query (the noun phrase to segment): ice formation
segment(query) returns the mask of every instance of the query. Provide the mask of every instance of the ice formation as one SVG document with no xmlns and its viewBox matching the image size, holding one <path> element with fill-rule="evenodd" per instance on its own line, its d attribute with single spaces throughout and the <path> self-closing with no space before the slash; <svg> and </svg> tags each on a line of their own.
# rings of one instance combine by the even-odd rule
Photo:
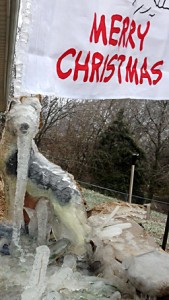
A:
<svg viewBox="0 0 169 300">
<path fill-rule="evenodd" d="M 84 206 L 81 195 L 72 176 L 63 170 L 58 166 L 48 161 L 38 150 L 35 144 L 32 142 L 32 146 L 30 158 L 28 179 L 27 190 L 33 197 L 43 197 L 48 198 L 53 208 L 55 218 L 52 219 L 52 227 L 56 240 L 64 237 L 70 239 L 75 248 L 75 251 L 80 255 L 85 252 L 85 240 L 88 233 L 90 229 L 87 224 L 87 220 Z"/>
<path fill-rule="evenodd" d="M 48 233 L 50 230 L 50 225 L 56 239 L 68 238 L 72 243 L 72 251 L 78 255 L 84 255 L 86 252 L 86 239 L 90 229 L 87 223 L 87 217 L 81 195 L 72 176 L 58 166 L 48 161 L 38 150 L 33 139 L 38 129 L 39 123 L 40 106 L 38 98 L 34 97 L 26 97 L 20 102 L 12 102 L 9 109 L 2 141 L 0 145 L 1 156 L 1 170 L 3 170 L 6 190 L 9 195 L 10 210 L 14 214 L 12 215 L 13 223 L 12 248 L 19 247 L 20 230 L 23 220 L 23 212 L 24 198 L 26 190 L 31 195 L 35 205 L 35 211 L 32 211 L 28 208 L 24 208 L 31 217 L 29 226 L 30 234 L 33 236 L 37 232 L 39 244 L 46 244 Z M 15 193 L 15 200 L 13 206 L 13 193 Z M 15 189 L 15 181 L 16 183 L 16 192 Z"/>
<path fill-rule="evenodd" d="M 43 293 L 44 293 L 46 286 L 46 272 L 49 259 L 50 251 L 48 247 L 46 246 L 38 246 L 40 247 L 36 248 L 36 253 L 35 260 L 33 266 L 33 270 L 32 270 L 28 285 L 26 287 L 23 293 L 22 292 L 21 300 L 40 300 Z"/>
<path fill-rule="evenodd" d="M 38 239 L 37 237 L 38 243 L 39 245 L 43 245 L 47 243 L 49 232 L 47 231 L 48 219 L 48 212 L 47 201 L 49 200 L 42 199 L 44 200 L 40 199 L 42 200 L 38 202 L 36 206 L 37 217 L 38 223 Z"/>
<path fill-rule="evenodd" d="M 123 263 L 127 271 L 127 276 L 130 281 L 138 290 L 142 292 L 144 296 L 148 295 L 152 297 L 161 297 L 169 295 L 169 255 L 161 250 L 161 252 L 157 251 L 152 251 L 144 254 L 126 259 Z"/>
<path fill-rule="evenodd" d="M 22 95 L 26 95 L 24 90 L 24 94 L 21 90 L 22 77 L 24 70 L 24 68 L 25 52 L 28 46 L 29 31 L 31 20 L 31 9 L 32 1 L 30 0 L 21 0 L 21 5 L 19 17 L 19 29 L 16 43 L 15 48 L 15 55 L 16 77 L 13 79 L 14 83 L 14 93 L 15 97 L 18 97 Z"/>
<path fill-rule="evenodd" d="M 17 176 L 15 197 L 14 204 L 13 226 L 13 230 L 12 241 L 14 245 L 19 246 L 20 234 L 21 225 L 23 224 L 23 212 L 24 200 L 26 189 L 27 184 L 28 168 L 30 156 L 30 153 L 32 145 L 32 141 L 36 134 L 38 130 L 39 124 L 39 118 L 41 107 L 39 102 L 37 98 L 27 98 L 24 102 L 24 104 L 19 103 L 12 108 L 7 116 L 7 124 L 8 122 L 8 116 L 9 116 L 9 126 L 11 126 L 11 130 L 15 130 L 17 138 L 17 148 L 18 152 L 17 159 Z"/>
<path fill-rule="evenodd" d="M 94 242 L 96 239 L 96 249 L 94 255 L 90 260 L 80 260 L 73 254 L 67 254 L 67 250 L 70 245 L 69 239 L 64 239 L 50 245 L 50 255 L 45 282 L 46 286 L 43 289 L 43 293 L 39 292 L 41 296 L 40 300 L 77 300 L 81 299 L 94 300 L 119 300 L 148 299 L 155 300 L 152 291 L 160 291 L 159 287 L 165 287 L 165 294 L 167 293 L 168 285 L 168 255 L 160 252 L 153 252 L 142 255 L 151 249 L 152 245 L 149 243 L 149 250 L 146 245 L 147 243 L 146 237 L 143 232 L 143 228 L 136 224 L 130 218 L 130 227 L 126 219 L 120 216 L 120 208 L 109 214 L 102 214 L 94 215 L 88 219 L 93 225 Z M 3 300 L 7 300 L 11 298 L 16 300 L 20 299 L 20 295 L 31 298 L 35 289 L 31 283 L 33 276 L 29 279 L 32 273 L 33 258 L 32 254 L 34 250 L 31 245 L 37 246 L 33 239 L 24 242 L 25 252 L 25 264 L 18 264 L 15 257 L 8 258 L 0 256 L 0 263 L 2 270 L 0 273 L 0 289 Z M 123 231 L 118 235 L 114 236 L 113 226 L 118 227 Z M 159 266 L 159 272 L 152 272 L 152 266 Z M 107 234 L 100 236 L 99 232 L 104 233 L 104 230 L 109 228 L 108 239 Z M 131 255 L 135 256 L 123 263 L 124 258 Z M 142 292 L 141 296 L 136 295 L 136 291 L 135 287 Z M 130 207 L 127 208 L 131 215 Z M 138 251 L 142 254 L 137 256 Z M 100 266 L 97 262 L 101 262 Z M 93 265 L 96 267 L 94 271 Z M 38 288 L 42 291 L 39 285 Z M 9 293 L 12 289 L 12 294 Z M 161 259 L 163 255 L 163 262 Z M 113 219 L 110 218 L 114 215 Z"/>
<path fill-rule="evenodd" d="M 52 218 L 53 220 L 52 208 L 49 204 L 49 203 L 48 199 L 43 198 L 39 198 L 38 202 L 36 205 L 35 209 L 24 207 L 24 209 L 26 212 L 30 220 L 28 226 L 28 231 L 30 236 L 34 238 L 34 237 L 38 237 L 37 238 L 38 245 L 45 245 L 49 240 L 50 234 L 52 227 Z"/>
</svg>

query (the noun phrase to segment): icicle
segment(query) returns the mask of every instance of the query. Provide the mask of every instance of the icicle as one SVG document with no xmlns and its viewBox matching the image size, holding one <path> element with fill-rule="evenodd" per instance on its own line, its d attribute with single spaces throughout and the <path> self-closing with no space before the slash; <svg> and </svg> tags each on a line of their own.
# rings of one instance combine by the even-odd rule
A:
<svg viewBox="0 0 169 300">
<path fill-rule="evenodd" d="M 12 240 L 14 244 L 14 245 L 19 246 L 20 234 L 20 230 L 21 226 L 23 223 L 23 212 L 24 200 L 27 182 L 28 165 L 30 156 L 31 144 L 32 140 L 32 136 L 22 137 L 18 136 L 17 140 L 18 154 L 18 160 L 17 175 L 17 179 L 15 197 L 14 212 L 13 229 L 13 233 Z"/>
<path fill-rule="evenodd" d="M 36 248 L 36 254 L 33 266 L 32 272 L 30 277 L 29 282 L 21 296 L 21 300 L 40 300 L 43 293 L 44 293 L 46 286 L 46 272 L 49 259 L 50 251 L 48 247 L 44 245 L 45 246 L 40 246 Z"/>
<path fill-rule="evenodd" d="M 14 80 L 14 93 L 15 97 L 18 97 L 22 95 L 26 95 L 25 91 L 23 92 L 21 87 L 22 83 L 22 77 L 24 70 L 24 66 L 25 52 L 28 46 L 29 32 L 30 25 L 31 21 L 31 12 L 32 0 L 22 0 L 21 2 L 21 6 L 19 16 L 19 23 L 18 25 L 20 30 L 18 31 L 16 44 L 15 49 L 15 55 L 16 77 Z"/>
<path fill-rule="evenodd" d="M 48 217 L 49 219 L 48 210 L 48 200 L 41 198 L 38 203 L 35 209 L 36 209 L 37 216 L 38 230 L 38 245 L 41 245 L 46 244 L 48 235 Z"/>
<path fill-rule="evenodd" d="M 12 242 L 13 250 L 15 250 L 15 246 L 19 249 L 20 232 L 21 226 L 23 222 L 23 213 L 24 199 L 26 190 L 27 182 L 28 169 L 31 149 L 32 145 L 32 141 L 38 130 L 39 122 L 39 116 L 41 107 L 39 102 L 37 98 L 30 98 L 25 99 L 23 104 L 16 105 L 10 113 L 9 118 L 14 119 L 13 124 L 17 133 L 17 148 L 18 152 L 17 163 L 17 178 L 15 195 L 14 206 L 13 225 L 13 229 Z"/>
</svg>

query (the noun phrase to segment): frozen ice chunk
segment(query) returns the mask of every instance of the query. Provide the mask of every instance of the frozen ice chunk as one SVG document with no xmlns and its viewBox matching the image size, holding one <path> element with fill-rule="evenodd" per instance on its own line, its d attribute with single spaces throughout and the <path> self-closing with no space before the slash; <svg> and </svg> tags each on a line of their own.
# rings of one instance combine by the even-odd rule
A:
<svg viewBox="0 0 169 300">
<path fill-rule="evenodd" d="M 72 269 L 74 272 L 76 269 L 76 260 L 77 260 L 75 255 L 67 254 L 69 255 L 65 255 L 63 263 L 63 266 L 61 267 L 68 267 Z"/>
<path fill-rule="evenodd" d="M 38 202 L 35 209 L 36 210 L 38 226 L 38 244 L 41 245 L 46 244 L 48 234 L 47 230 L 48 218 L 48 200 L 41 198 Z"/>
<path fill-rule="evenodd" d="M 118 291 L 114 293 L 110 298 L 110 300 L 120 300 L 121 298 L 121 296 L 120 291 L 119 293 Z"/>
<path fill-rule="evenodd" d="M 54 273 L 48 280 L 48 288 L 52 288 L 51 289 L 55 286 L 55 290 L 59 291 L 59 290 L 64 288 L 66 284 L 66 280 L 67 281 L 72 278 L 73 274 L 73 272 L 71 268 L 61 268 L 57 271 L 59 272 Z"/>
<path fill-rule="evenodd" d="M 115 209 L 113 209 L 112 213 L 108 216 L 106 220 L 103 224 L 102 226 L 103 228 L 108 225 L 110 225 L 109 222 L 112 221 L 113 217 L 115 216 L 118 211 L 120 207 L 118 206 L 116 206 Z"/>
<path fill-rule="evenodd" d="M 105 228 L 99 232 L 99 235 L 101 239 L 110 239 L 115 236 L 117 236 L 121 234 L 123 229 L 127 229 L 131 227 L 131 223 L 122 223 L 120 224 L 112 225 Z"/>
<path fill-rule="evenodd" d="M 46 246 L 40 246 L 36 248 L 36 254 L 33 266 L 32 272 L 30 277 L 29 282 L 21 296 L 21 300 L 40 300 L 43 293 L 44 293 L 46 286 L 46 272 L 49 259 L 50 251 L 48 247 Z"/>
<path fill-rule="evenodd" d="M 47 293 L 47 295 L 46 295 L 41 299 L 44 300 L 64 300 L 63 296 L 59 293 L 55 291 L 54 291 Z"/>
<path fill-rule="evenodd" d="M 49 238 L 52 224 L 53 220 L 52 217 L 53 219 L 52 213 L 51 213 L 49 208 L 49 204 L 48 200 L 44 198 L 40 198 L 35 208 L 36 209 L 32 209 L 25 207 L 24 208 L 30 219 L 30 221 L 28 225 L 29 233 L 30 236 L 34 238 L 36 237 L 38 241 L 38 244 L 41 245 L 46 244 Z"/>
<path fill-rule="evenodd" d="M 169 254 L 164 252 L 154 251 L 147 253 L 126 259 L 123 263 L 127 271 L 127 276 L 129 280 L 133 285 L 134 287 L 145 295 L 156 297 L 160 297 L 167 296 L 169 292 Z"/>
<path fill-rule="evenodd" d="M 65 238 L 62 239 L 55 242 L 49 246 L 50 248 L 50 254 L 51 252 L 50 258 L 50 262 L 51 262 L 64 255 L 65 252 L 69 249 L 70 245 L 71 245 L 69 240 Z"/>
</svg>

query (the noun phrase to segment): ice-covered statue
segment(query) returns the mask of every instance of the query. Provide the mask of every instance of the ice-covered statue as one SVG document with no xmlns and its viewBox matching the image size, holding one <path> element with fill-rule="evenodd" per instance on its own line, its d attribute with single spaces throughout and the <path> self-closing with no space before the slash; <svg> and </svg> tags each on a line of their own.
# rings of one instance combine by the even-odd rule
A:
<svg viewBox="0 0 169 300">
<path fill-rule="evenodd" d="M 19 101 L 12 101 L 6 116 L 6 122 L 0 146 L 0 169 L 4 181 L 5 189 L 5 196 L 7 205 L 7 218 L 12 220 L 13 224 L 13 242 L 17 245 L 19 242 L 20 229 L 24 222 L 23 215 L 23 206 L 30 219 L 28 230 L 33 234 L 37 231 L 39 242 L 42 245 L 47 239 L 51 227 L 54 236 L 58 241 L 62 238 L 69 240 L 72 247 L 72 251 L 80 256 L 86 252 L 86 239 L 88 230 L 87 221 L 84 205 L 81 196 L 80 192 L 73 178 L 73 176 L 63 170 L 58 166 L 48 161 L 38 150 L 33 139 L 38 131 L 39 119 L 41 108 L 38 98 L 34 97 L 26 97 Z M 28 207 L 24 207 L 25 190 L 29 194 L 34 204 L 35 210 L 33 211 Z"/>
</svg>

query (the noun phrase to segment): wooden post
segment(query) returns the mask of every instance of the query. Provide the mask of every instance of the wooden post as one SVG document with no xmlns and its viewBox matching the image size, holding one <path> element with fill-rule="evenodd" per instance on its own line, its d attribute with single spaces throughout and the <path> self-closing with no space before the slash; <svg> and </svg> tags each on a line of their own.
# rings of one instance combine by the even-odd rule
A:
<svg viewBox="0 0 169 300">
<path fill-rule="evenodd" d="M 140 154 L 134 153 L 132 155 L 132 159 L 131 174 L 130 179 L 129 194 L 129 202 L 131 205 L 132 199 L 133 186 L 134 176 L 135 166 L 137 159 L 138 161 L 139 155 Z"/>
<path fill-rule="evenodd" d="M 151 207 L 151 203 L 147 203 L 149 204 L 144 204 L 144 207 L 146 207 L 147 214 L 146 215 L 146 219 L 149 220 L 150 219 Z"/>
<path fill-rule="evenodd" d="M 130 182 L 129 191 L 129 202 L 131 205 L 132 200 L 132 196 L 133 188 L 134 175 L 135 165 L 132 165 L 131 170 Z"/>
</svg>

